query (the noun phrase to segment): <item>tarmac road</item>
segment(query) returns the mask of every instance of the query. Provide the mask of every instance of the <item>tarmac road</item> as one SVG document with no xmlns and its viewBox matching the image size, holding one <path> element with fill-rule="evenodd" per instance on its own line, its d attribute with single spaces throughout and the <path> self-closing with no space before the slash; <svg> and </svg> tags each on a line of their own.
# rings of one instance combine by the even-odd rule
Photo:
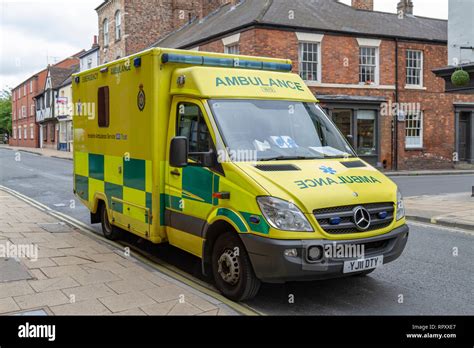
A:
<svg viewBox="0 0 474 348">
<path fill-rule="evenodd" d="M 459 315 L 474 315 L 474 301 L 472 295 L 472 288 L 474 281 L 474 234 L 460 232 L 452 229 L 414 223 L 410 223 L 411 231 L 407 248 L 400 259 L 383 267 L 366 277 L 353 277 L 342 279 L 313 282 L 291 283 L 280 285 L 264 284 L 258 296 L 247 304 L 254 309 L 267 314 L 296 315 Z M 89 212 L 74 196 L 72 190 L 72 161 L 47 157 L 21 152 L 19 161 L 15 161 L 15 152 L 5 149 L 0 149 L 0 184 L 17 191 L 56 210 L 88 224 L 89 220 Z M 422 194 L 436 194 L 460 192 L 469 192 L 474 184 L 473 175 L 455 176 L 409 177 L 399 177 L 392 179 L 398 183 L 405 196 L 414 196 Z M 200 269 L 198 259 L 172 247 L 156 247 L 157 256 L 197 277 Z M 453 255 L 453 248 L 458 248 L 458 256 Z M 95 230 L 100 231 L 100 225 L 94 225 Z"/>
</svg>

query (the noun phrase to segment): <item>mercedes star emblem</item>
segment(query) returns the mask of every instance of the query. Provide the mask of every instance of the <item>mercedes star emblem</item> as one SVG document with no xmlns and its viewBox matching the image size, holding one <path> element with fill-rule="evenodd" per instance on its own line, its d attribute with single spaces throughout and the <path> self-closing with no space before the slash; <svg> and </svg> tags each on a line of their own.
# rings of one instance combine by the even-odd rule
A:
<svg viewBox="0 0 474 348">
<path fill-rule="evenodd" d="M 354 222 L 356 226 L 359 231 L 365 231 L 370 227 L 371 221 L 371 217 L 369 212 L 364 207 L 360 206 L 359 206 L 355 208 L 353 212 Z"/>
</svg>

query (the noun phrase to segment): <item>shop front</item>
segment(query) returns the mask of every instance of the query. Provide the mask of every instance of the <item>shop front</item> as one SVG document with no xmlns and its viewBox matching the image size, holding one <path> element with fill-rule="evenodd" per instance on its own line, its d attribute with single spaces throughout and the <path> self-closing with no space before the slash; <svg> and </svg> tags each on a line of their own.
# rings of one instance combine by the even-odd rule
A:
<svg viewBox="0 0 474 348">
<path fill-rule="evenodd" d="M 382 165 L 380 158 L 380 112 L 381 104 L 387 100 L 382 97 L 365 97 L 322 95 L 318 95 L 317 97 L 341 132 L 352 142 L 359 156 L 372 165 L 380 168 Z"/>
</svg>

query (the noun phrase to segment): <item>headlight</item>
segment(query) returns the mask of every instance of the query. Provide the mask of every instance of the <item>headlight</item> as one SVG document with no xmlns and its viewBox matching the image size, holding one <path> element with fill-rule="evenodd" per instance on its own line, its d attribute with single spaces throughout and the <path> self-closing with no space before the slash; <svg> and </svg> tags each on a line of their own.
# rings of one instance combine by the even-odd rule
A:
<svg viewBox="0 0 474 348">
<path fill-rule="evenodd" d="M 400 191 L 397 191 L 397 211 L 396 215 L 397 221 L 405 217 L 405 211 L 403 199 L 402 195 Z"/>
<path fill-rule="evenodd" d="M 258 197 L 257 201 L 264 216 L 270 225 L 276 229 L 288 231 L 309 232 L 313 232 L 313 229 L 301 210 L 292 203 L 277 198 L 269 197 Z"/>
</svg>

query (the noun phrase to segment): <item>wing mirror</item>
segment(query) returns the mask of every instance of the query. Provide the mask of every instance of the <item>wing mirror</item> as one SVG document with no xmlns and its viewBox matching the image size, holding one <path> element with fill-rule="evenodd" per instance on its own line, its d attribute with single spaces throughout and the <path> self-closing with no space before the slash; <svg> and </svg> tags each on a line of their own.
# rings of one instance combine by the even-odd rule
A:
<svg viewBox="0 0 474 348">
<path fill-rule="evenodd" d="M 188 159 L 189 145 L 187 137 L 178 136 L 173 138 L 171 142 L 170 149 L 170 166 L 177 168 L 183 168 L 188 166 Z"/>
<path fill-rule="evenodd" d="M 197 165 L 207 168 L 214 168 L 217 164 L 217 157 L 215 151 L 211 150 L 209 152 L 205 152 L 189 153 L 189 142 L 187 138 L 181 136 L 177 136 L 172 139 L 170 147 L 170 166 L 177 168 L 183 168 L 189 166 L 188 159 L 189 157 L 197 159 Z"/>
</svg>

